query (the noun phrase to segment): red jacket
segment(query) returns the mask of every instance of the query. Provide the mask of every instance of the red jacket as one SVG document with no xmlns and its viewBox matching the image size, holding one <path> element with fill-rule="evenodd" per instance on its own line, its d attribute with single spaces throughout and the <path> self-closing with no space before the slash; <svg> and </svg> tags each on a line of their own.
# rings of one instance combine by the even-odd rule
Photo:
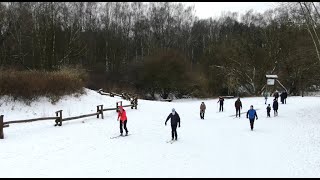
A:
<svg viewBox="0 0 320 180">
<path fill-rule="evenodd" d="M 120 120 L 123 121 L 127 120 L 126 112 L 121 105 L 120 107 L 118 108 L 122 110 L 122 113 L 119 109 L 118 116 L 118 120 L 120 116 Z"/>
</svg>

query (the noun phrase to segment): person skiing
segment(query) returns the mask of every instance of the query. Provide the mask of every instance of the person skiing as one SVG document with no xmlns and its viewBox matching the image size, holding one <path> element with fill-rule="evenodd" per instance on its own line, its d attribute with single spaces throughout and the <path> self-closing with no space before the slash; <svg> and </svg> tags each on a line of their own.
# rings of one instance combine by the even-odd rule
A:
<svg viewBox="0 0 320 180">
<path fill-rule="evenodd" d="M 284 91 L 284 104 L 286 104 L 286 100 L 288 95 L 287 91 Z"/>
<path fill-rule="evenodd" d="M 127 124 L 127 119 L 126 112 L 121 105 L 120 107 L 119 105 L 118 118 L 117 120 L 119 121 L 120 118 L 120 135 L 123 136 L 123 129 L 122 127 L 123 125 L 126 132 L 126 136 L 128 135 Z"/>
<path fill-rule="evenodd" d="M 285 94 L 283 91 L 280 95 L 280 99 L 282 104 L 284 104 L 284 100 Z"/>
<path fill-rule="evenodd" d="M 240 117 L 240 109 L 242 109 L 242 101 L 241 103 L 240 98 L 238 98 L 235 102 L 236 113 L 236 117 L 237 117 L 239 113 L 239 119 Z"/>
<path fill-rule="evenodd" d="M 173 108 L 171 113 L 168 116 L 165 122 L 165 125 L 167 125 L 167 121 L 171 118 L 171 124 L 172 136 L 172 140 L 174 140 L 174 137 L 176 141 L 177 139 L 177 130 L 176 132 L 177 126 L 180 128 L 180 119 L 179 115 L 175 110 L 174 108 Z"/>
<path fill-rule="evenodd" d="M 250 108 L 251 109 L 247 111 L 247 118 L 249 118 L 251 130 L 252 131 L 253 131 L 255 116 L 257 121 L 258 120 L 258 116 L 257 115 L 256 110 L 253 109 L 253 105 L 251 105 Z"/>
<path fill-rule="evenodd" d="M 219 99 L 217 103 L 221 102 L 220 103 L 219 112 L 222 111 L 223 113 L 223 110 L 224 98 L 220 96 L 219 95 Z"/>
<path fill-rule="evenodd" d="M 278 116 L 278 102 L 275 98 L 273 101 L 273 104 L 274 116 Z"/>
<path fill-rule="evenodd" d="M 266 109 L 267 109 L 267 117 L 271 117 L 270 116 L 271 107 L 269 103 Z"/>
<path fill-rule="evenodd" d="M 205 109 L 206 111 L 206 106 L 203 101 L 200 106 L 200 118 L 203 119 L 204 119 Z"/>
<path fill-rule="evenodd" d="M 266 91 L 264 91 L 264 95 L 263 93 L 265 100 L 265 104 L 267 104 L 268 94 L 268 92 Z"/>
</svg>

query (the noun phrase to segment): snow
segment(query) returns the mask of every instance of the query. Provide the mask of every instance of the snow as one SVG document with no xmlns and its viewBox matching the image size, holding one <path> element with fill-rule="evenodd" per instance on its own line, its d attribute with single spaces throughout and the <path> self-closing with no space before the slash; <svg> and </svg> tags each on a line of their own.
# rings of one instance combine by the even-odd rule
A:
<svg viewBox="0 0 320 180">
<path fill-rule="evenodd" d="M 266 118 L 266 106 L 264 102 L 264 97 L 252 97 L 250 98 L 241 98 L 243 106 L 241 118 L 235 118 L 234 99 L 225 99 L 224 112 L 218 112 L 217 99 L 198 99 L 178 100 L 170 102 L 163 102 L 138 100 L 138 110 L 127 108 L 129 136 L 115 139 L 109 138 L 119 134 L 119 123 L 116 119 L 117 115 L 115 111 L 106 111 L 103 120 L 95 117 L 64 122 L 62 127 L 54 127 L 54 121 L 47 121 L 17 124 L 11 124 L 9 128 L 4 129 L 5 139 L 0 140 L 0 167 L 1 171 L 0 177 L 154 177 L 289 177 L 320 177 L 320 119 L 320 102 L 318 97 L 289 97 L 286 105 L 279 103 L 279 116 L 273 118 L 273 111 L 270 118 Z M 55 111 L 63 109 L 63 117 L 67 117 L 96 112 L 96 105 L 104 104 L 104 108 L 115 107 L 116 103 L 121 98 L 104 96 L 87 89 L 87 94 L 79 97 L 66 97 L 55 105 L 50 104 L 46 99 L 42 99 L 28 106 L 18 102 L 1 102 L 0 113 L 4 115 L 4 121 L 49 116 L 54 116 Z M 181 128 L 178 128 L 178 141 L 172 144 L 165 142 L 171 139 L 170 123 L 166 127 L 164 122 L 173 107 L 181 118 Z M 252 104 L 256 110 L 259 118 L 255 123 L 254 131 L 250 131 L 249 120 L 245 118 L 245 113 Z M 200 119 L 199 110 L 201 101 L 206 103 L 207 108 L 204 121 Z M 271 103 L 273 98 L 269 98 L 267 103 Z M 123 105 L 130 104 L 126 100 Z"/>
</svg>

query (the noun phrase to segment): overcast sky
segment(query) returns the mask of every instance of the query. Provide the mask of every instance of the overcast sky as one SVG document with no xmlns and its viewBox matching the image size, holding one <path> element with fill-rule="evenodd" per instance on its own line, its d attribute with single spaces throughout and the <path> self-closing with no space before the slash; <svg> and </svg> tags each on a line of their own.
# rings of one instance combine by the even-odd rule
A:
<svg viewBox="0 0 320 180">
<path fill-rule="evenodd" d="M 276 2 L 183 2 L 184 4 L 189 5 L 195 5 L 195 13 L 200 19 L 212 17 L 214 18 L 220 16 L 222 12 L 225 12 L 229 11 L 234 12 L 239 12 L 240 14 L 245 13 L 245 11 L 252 9 L 257 12 L 263 12 L 268 9 L 271 9 L 276 7 L 278 3 Z"/>
</svg>

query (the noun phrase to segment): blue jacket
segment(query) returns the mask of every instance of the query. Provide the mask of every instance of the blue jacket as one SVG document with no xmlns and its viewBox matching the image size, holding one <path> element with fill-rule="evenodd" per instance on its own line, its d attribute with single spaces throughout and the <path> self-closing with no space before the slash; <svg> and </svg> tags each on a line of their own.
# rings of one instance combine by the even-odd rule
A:
<svg viewBox="0 0 320 180">
<path fill-rule="evenodd" d="M 257 110 L 251 109 L 249 110 L 248 110 L 247 114 L 247 119 L 249 114 L 249 119 L 255 119 L 255 117 L 258 118 L 256 111 Z"/>
</svg>

